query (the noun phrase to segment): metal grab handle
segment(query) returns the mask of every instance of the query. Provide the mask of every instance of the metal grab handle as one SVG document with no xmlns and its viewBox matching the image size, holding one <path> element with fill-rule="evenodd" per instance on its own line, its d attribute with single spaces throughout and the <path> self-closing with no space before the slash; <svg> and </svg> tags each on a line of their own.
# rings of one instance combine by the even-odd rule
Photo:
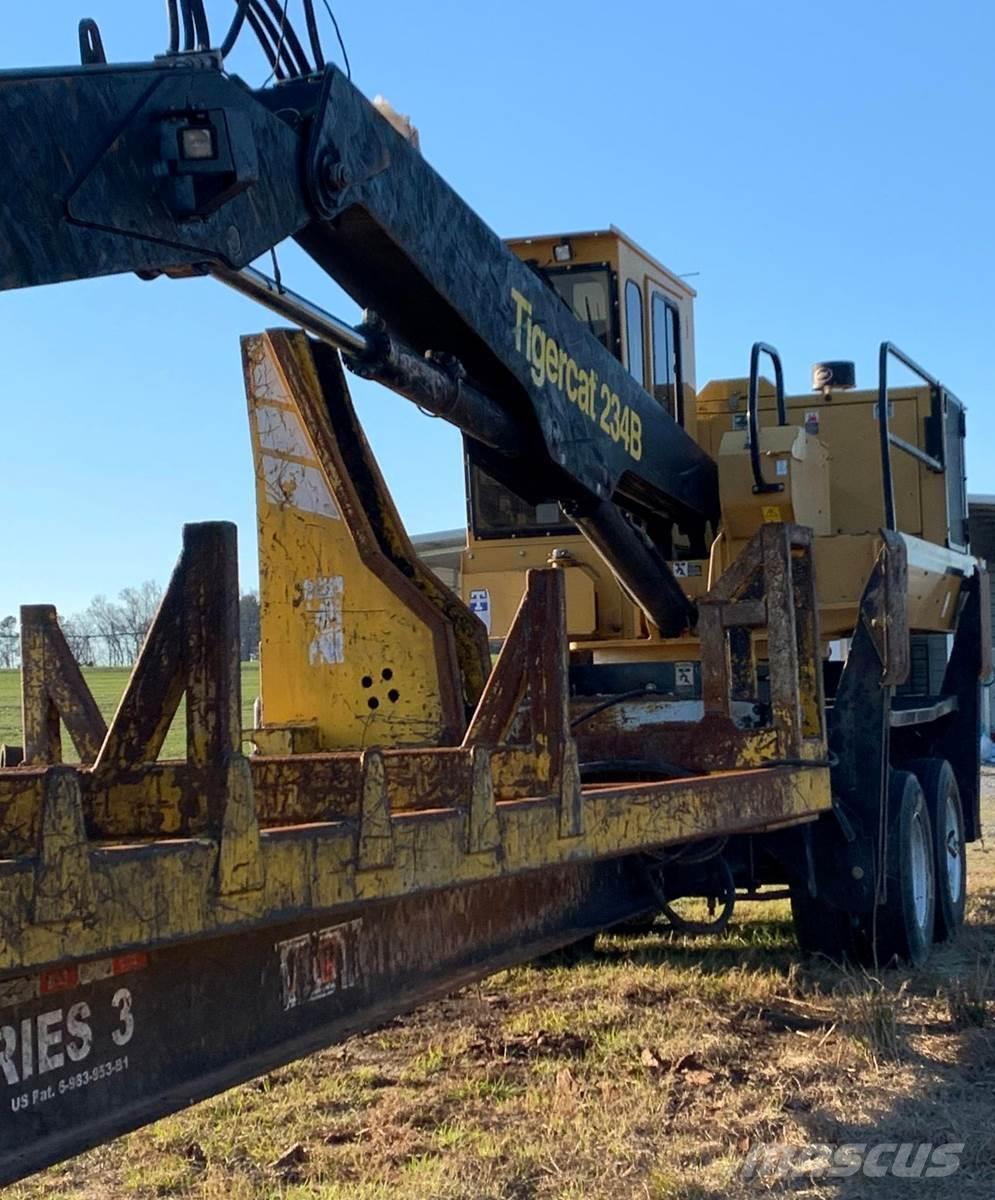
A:
<svg viewBox="0 0 995 1200">
<path fill-rule="evenodd" d="M 759 421 L 758 416 L 759 394 L 759 362 L 761 354 L 766 354 L 773 364 L 775 375 L 775 387 L 779 426 L 785 426 L 787 422 L 784 388 L 783 369 L 778 351 L 772 346 L 763 342 L 755 342 L 751 350 L 748 401 L 748 424 L 751 465 L 754 479 L 753 493 L 759 494 L 783 491 L 783 484 L 763 481 L 759 445 Z"/>
<path fill-rule="evenodd" d="M 885 526 L 890 532 L 897 529 L 890 448 L 894 445 L 925 465 L 932 471 L 939 473 L 945 472 L 945 464 L 914 445 L 891 433 L 889 425 L 887 370 L 889 357 L 894 357 L 930 387 L 934 396 L 941 399 L 945 390 L 940 382 L 891 342 L 881 342 L 879 353 L 878 411 L 884 505 Z"/>
</svg>

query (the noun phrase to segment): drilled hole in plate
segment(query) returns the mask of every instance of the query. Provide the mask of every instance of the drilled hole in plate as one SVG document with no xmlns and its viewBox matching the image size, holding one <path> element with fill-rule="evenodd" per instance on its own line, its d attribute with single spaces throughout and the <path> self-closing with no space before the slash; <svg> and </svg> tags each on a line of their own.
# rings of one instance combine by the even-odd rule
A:
<svg viewBox="0 0 995 1200">
<path fill-rule="evenodd" d="M 397 689 L 390 689 L 387 694 L 389 699 L 392 703 L 396 703 L 398 701 L 400 693 Z"/>
<path fill-rule="evenodd" d="M 379 700 L 375 697 L 370 697 L 367 702 L 368 706 L 371 710 L 376 710 L 379 706 Z"/>
<path fill-rule="evenodd" d="M 362 677 L 361 684 L 363 688 L 369 688 L 373 686 L 373 680 L 371 676 L 366 675 Z"/>
<path fill-rule="evenodd" d="M 390 681 L 393 677 L 393 672 L 391 668 L 385 666 L 381 673 L 381 677 L 383 681 Z"/>
</svg>

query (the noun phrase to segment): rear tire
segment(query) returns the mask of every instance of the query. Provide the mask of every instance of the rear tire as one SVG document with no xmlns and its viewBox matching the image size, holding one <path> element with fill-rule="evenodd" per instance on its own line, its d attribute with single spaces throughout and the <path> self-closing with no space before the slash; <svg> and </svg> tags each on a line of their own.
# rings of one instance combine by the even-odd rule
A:
<svg viewBox="0 0 995 1200">
<path fill-rule="evenodd" d="M 966 901 L 967 868 L 963 810 L 958 785 L 952 768 L 948 761 L 939 757 L 914 760 L 903 765 L 915 774 L 923 790 L 933 830 L 935 885 L 936 896 L 934 938 L 937 943 L 954 939 L 963 925 Z"/>
<path fill-rule="evenodd" d="M 850 915 L 830 905 L 820 897 L 811 897 L 806 887 L 792 888 L 791 908 L 794 931 L 800 950 L 807 956 L 822 956 L 838 964 L 854 957 L 854 930 Z"/>
<path fill-rule="evenodd" d="M 874 935 L 875 958 L 879 966 L 885 966 L 897 959 L 918 968 L 924 964 L 929 955 L 933 939 L 936 902 L 934 841 L 926 798 L 916 776 L 909 771 L 891 770 L 889 785 L 887 868 L 887 899 L 871 919 L 871 930 Z"/>
</svg>

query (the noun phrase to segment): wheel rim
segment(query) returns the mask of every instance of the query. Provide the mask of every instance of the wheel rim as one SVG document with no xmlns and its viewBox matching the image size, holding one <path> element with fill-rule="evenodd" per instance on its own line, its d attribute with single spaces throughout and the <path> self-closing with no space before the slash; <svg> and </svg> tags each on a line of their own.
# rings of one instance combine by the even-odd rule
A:
<svg viewBox="0 0 995 1200">
<path fill-rule="evenodd" d="M 920 929 L 925 929 L 928 920 L 933 878 L 932 880 L 930 846 L 921 815 L 917 814 L 912 821 L 910 843 L 912 888 L 916 921 Z"/>
<path fill-rule="evenodd" d="M 955 904 L 960 901 L 963 884 L 963 864 L 962 860 L 963 844 L 960 816 L 954 797 L 948 793 L 945 799 L 943 825 L 943 851 L 945 855 L 947 886 L 950 898 Z"/>
</svg>

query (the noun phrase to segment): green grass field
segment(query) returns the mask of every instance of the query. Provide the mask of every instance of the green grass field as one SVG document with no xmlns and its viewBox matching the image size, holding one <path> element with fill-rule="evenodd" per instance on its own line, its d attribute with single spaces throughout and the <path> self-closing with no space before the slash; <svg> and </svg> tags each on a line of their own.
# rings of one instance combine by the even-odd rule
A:
<svg viewBox="0 0 995 1200">
<path fill-rule="evenodd" d="M 20 670 L 0 670 L 0 743 L 20 745 L 22 740 L 21 719 Z M 130 674 L 130 668 L 94 668 L 84 670 L 84 676 L 105 718 L 109 721 L 113 715 Z M 259 663 L 243 663 L 242 668 L 243 728 L 248 728 L 252 722 L 252 707 L 259 688 Z M 182 701 L 160 756 L 164 758 L 184 757 L 184 706 Z M 73 761 L 76 757 L 71 741 L 63 729 L 63 753 L 66 761 Z"/>
</svg>

